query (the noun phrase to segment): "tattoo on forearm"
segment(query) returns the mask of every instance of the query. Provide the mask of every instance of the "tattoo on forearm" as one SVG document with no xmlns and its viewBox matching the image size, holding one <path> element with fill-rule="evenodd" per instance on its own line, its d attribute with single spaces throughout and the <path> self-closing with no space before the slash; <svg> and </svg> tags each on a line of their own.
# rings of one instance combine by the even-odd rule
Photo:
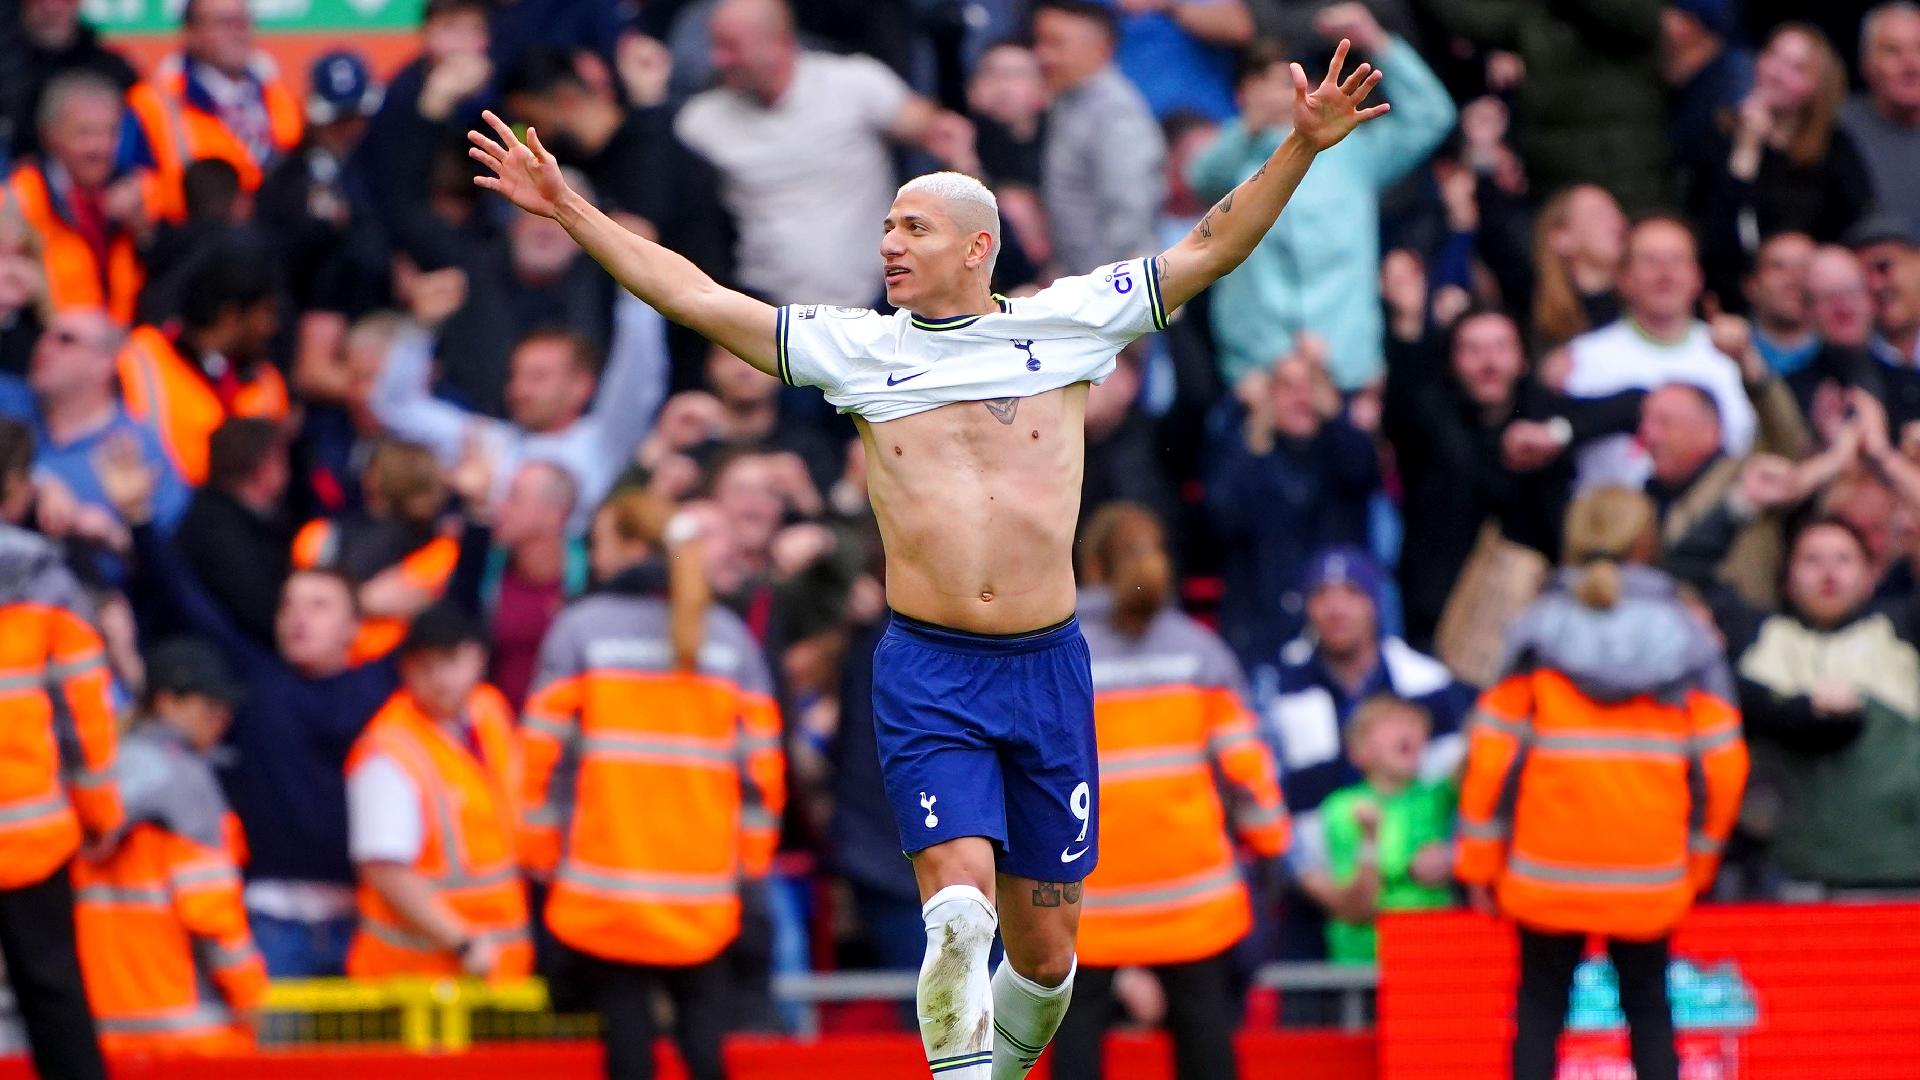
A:
<svg viewBox="0 0 1920 1080">
<path fill-rule="evenodd" d="M 1011 397 L 991 399 L 982 402 L 985 407 L 1001 424 L 1010 426 L 1014 421 L 1017 414 L 1019 399 Z"/>
<path fill-rule="evenodd" d="M 1154 266 L 1157 277 L 1164 281 L 1168 271 L 1168 260 L 1164 253 L 1155 257 Z"/>
<path fill-rule="evenodd" d="M 1271 159 L 1266 160 L 1260 166 L 1247 182 L 1257 181 L 1265 175 L 1271 162 Z"/>
<path fill-rule="evenodd" d="M 1210 239 L 1213 235 L 1213 229 L 1212 224 L 1215 214 L 1225 215 L 1230 214 L 1237 188 L 1224 197 L 1201 218 L 1194 231 L 1203 239 Z"/>
<path fill-rule="evenodd" d="M 1037 907 L 1056 908 L 1066 904 L 1076 904 L 1081 901 L 1083 885 L 1079 882 L 1061 883 L 1038 882 L 1033 892 L 1033 905 Z"/>
</svg>

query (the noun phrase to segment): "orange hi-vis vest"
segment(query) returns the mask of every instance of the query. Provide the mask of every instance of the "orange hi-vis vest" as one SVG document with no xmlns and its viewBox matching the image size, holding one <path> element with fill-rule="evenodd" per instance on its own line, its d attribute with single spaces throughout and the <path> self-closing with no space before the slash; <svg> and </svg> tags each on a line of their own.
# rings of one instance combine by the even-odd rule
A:
<svg viewBox="0 0 1920 1080">
<path fill-rule="evenodd" d="M 292 409 L 287 385 L 277 369 L 267 362 L 258 362 L 227 403 L 196 365 L 184 356 L 166 334 L 151 325 L 133 329 L 117 360 L 124 406 L 131 417 L 154 428 L 182 476 L 192 485 L 204 484 L 208 474 L 208 443 L 213 432 L 229 417 L 255 417 L 278 421 L 287 420 Z"/>
<path fill-rule="evenodd" d="M 259 187 L 267 162 L 256 160 L 246 145 L 215 116 L 188 101 L 184 57 L 176 56 L 164 61 L 154 75 L 131 88 L 126 97 L 150 152 L 156 178 L 155 215 L 176 222 L 185 217 L 184 176 L 187 166 L 196 160 L 213 158 L 225 161 L 234 166 L 244 190 L 251 192 Z M 303 136 L 304 118 L 298 100 L 279 78 L 269 73 L 260 78 L 263 105 L 267 113 L 274 152 L 284 154 L 296 147 Z"/>
<path fill-rule="evenodd" d="M 79 958 L 104 1049 L 111 1053 L 184 1054 L 241 1054 L 253 1049 L 252 1034 L 236 1015 L 256 1009 L 264 997 L 268 974 L 252 939 L 243 902 L 240 872 L 244 843 L 237 818 L 226 809 L 210 767 L 172 732 L 150 724 L 137 727 L 126 739 L 121 753 L 133 814 L 141 819 L 105 858 L 74 862 L 75 918 Z"/>
<path fill-rule="evenodd" d="M 1502 912 L 1536 929 L 1645 940 L 1663 936 L 1678 926 L 1698 892 L 1711 885 L 1720 851 L 1736 820 L 1748 765 L 1737 709 L 1704 685 L 1678 687 L 1671 696 L 1647 693 L 1611 703 L 1592 699 L 1562 671 L 1532 665 L 1507 677 L 1483 694 L 1471 724 L 1467 768 L 1461 789 L 1456 875 L 1467 884 L 1492 885 Z"/>
<path fill-rule="evenodd" d="M 697 673 L 674 670 L 665 600 L 634 592 L 590 594 L 561 613 L 549 631 L 521 727 L 527 767 L 527 859 L 535 874 L 552 878 L 545 919 L 559 941 L 584 952 L 624 963 L 681 966 L 712 960 L 738 935 L 740 920 L 739 880 L 769 871 L 785 801 L 784 760 L 779 741 L 780 723 L 764 658 L 746 626 L 729 611 L 710 611 Z"/>
<path fill-rule="evenodd" d="M 1270 752 L 1257 737 L 1253 719 L 1243 702 L 1240 670 L 1225 646 L 1213 633 L 1176 611 L 1161 610 L 1138 638 L 1120 632 L 1106 617 L 1111 603 L 1101 591 L 1086 590 L 1080 600 L 1082 627 L 1091 653 L 1100 784 L 1100 863 L 1086 882 L 1077 948 L 1080 962 L 1093 967 L 1186 963 L 1223 953 L 1250 930 L 1251 904 L 1236 861 L 1232 831 L 1257 855 L 1277 858 L 1288 846 L 1289 824 Z M 1225 787 L 1235 808 L 1231 830 L 1220 787 Z"/>
<path fill-rule="evenodd" d="M 42 266 L 47 280 L 50 302 L 54 310 L 103 309 L 124 328 L 133 322 L 138 297 L 146 279 L 133 235 L 117 228 L 110 240 L 104 267 L 92 246 L 62 215 L 44 171 L 30 164 L 17 167 L 6 185 L 6 201 L 13 203 L 40 241 Z"/>
<path fill-rule="evenodd" d="M 460 551 L 458 540 L 439 535 L 410 552 L 397 563 L 405 580 L 411 585 L 429 593 L 437 600 L 443 595 L 457 567 Z M 291 564 L 296 570 L 317 567 L 341 568 L 340 555 L 343 539 L 342 523 L 331 519 L 315 519 L 302 526 L 292 544 Z M 348 661 L 355 666 L 381 659 L 397 648 L 410 625 L 409 620 L 394 616 L 369 616 L 362 619 Z"/>
<path fill-rule="evenodd" d="M 413 866 L 475 935 L 485 938 L 497 951 L 491 979 L 511 979 L 531 974 L 533 962 L 527 898 L 517 856 L 518 816 L 513 795 L 521 782 L 519 753 L 510 707 L 496 689 L 482 684 L 471 696 L 464 714 L 477 755 L 459 734 L 425 716 L 403 688 L 372 719 L 350 752 L 345 766 L 349 775 L 370 755 L 386 756 L 410 778 L 418 794 L 425 827 L 423 847 Z M 356 979 L 408 975 L 458 975 L 461 969 L 459 956 L 415 931 L 378 891 L 363 881 L 359 888 L 360 925 L 348 950 L 347 973 Z"/>
<path fill-rule="evenodd" d="M 122 824 L 122 809 L 111 772 L 117 740 L 110 690 L 110 677 L 101 636 L 78 612 L 91 608 L 79 585 L 46 539 L 12 526 L 0 525 L 0 890 L 38 883 L 63 866 L 79 848 L 83 832 L 105 837 Z M 63 761 L 63 747 L 79 758 Z"/>
</svg>

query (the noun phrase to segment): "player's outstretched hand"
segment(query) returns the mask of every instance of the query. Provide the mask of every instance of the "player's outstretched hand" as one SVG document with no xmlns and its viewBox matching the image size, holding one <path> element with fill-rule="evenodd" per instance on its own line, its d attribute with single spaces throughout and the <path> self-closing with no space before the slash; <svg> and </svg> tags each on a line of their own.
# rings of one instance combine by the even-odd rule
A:
<svg viewBox="0 0 1920 1080">
<path fill-rule="evenodd" d="M 1297 62 L 1290 65 L 1295 91 L 1293 114 L 1294 129 L 1318 149 L 1325 149 L 1339 142 L 1358 125 L 1388 112 L 1391 106 L 1385 103 L 1365 108 L 1360 106 L 1382 78 L 1382 73 L 1364 62 L 1343 79 L 1341 74 L 1351 43 L 1343 38 L 1336 48 L 1327 74 L 1318 88 L 1310 88 L 1305 70 Z"/>
<path fill-rule="evenodd" d="M 523 143 L 506 123 L 490 110 L 483 111 L 483 118 L 499 137 L 499 142 L 476 130 L 469 130 L 469 156 L 487 167 L 495 175 L 474 177 L 478 186 L 497 192 L 527 212 L 550 218 L 555 216 L 557 205 L 569 191 L 557 159 L 541 145 L 536 129 L 527 128 L 527 141 Z"/>
</svg>

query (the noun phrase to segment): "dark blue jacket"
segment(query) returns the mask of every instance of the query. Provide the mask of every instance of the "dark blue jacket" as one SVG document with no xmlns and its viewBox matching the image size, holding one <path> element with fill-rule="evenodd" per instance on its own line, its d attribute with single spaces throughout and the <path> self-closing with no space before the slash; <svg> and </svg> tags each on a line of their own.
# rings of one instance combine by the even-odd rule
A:
<svg viewBox="0 0 1920 1080">
<path fill-rule="evenodd" d="M 1300 632 L 1305 618 L 1298 585 L 1308 557 L 1326 546 L 1343 543 L 1366 546 L 1368 538 L 1368 499 L 1380 486 L 1378 456 L 1371 439 L 1342 420 L 1329 420 L 1312 438 L 1298 441 L 1279 439 L 1269 453 L 1256 456 L 1245 445 L 1238 414 L 1217 425 L 1205 495 L 1223 552 L 1224 595 L 1220 611 L 1220 633 L 1248 669 L 1268 660 Z"/>
<path fill-rule="evenodd" d="M 245 872 L 250 879 L 351 884 L 356 880 L 348 849 L 344 764 L 349 747 L 398 686 L 394 665 L 386 660 L 349 668 L 332 676 L 308 679 L 240 629 L 205 592 L 172 544 L 146 525 L 134 530 L 135 549 L 145 575 L 186 628 L 218 646 L 246 686 L 247 696 L 237 709 L 222 755 L 221 782 L 244 828 L 250 858 Z"/>
</svg>

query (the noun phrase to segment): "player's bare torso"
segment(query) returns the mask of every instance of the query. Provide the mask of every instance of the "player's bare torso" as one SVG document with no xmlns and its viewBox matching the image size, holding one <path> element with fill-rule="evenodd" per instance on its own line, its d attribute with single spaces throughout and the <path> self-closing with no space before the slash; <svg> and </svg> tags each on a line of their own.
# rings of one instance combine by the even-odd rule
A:
<svg viewBox="0 0 1920 1080">
<path fill-rule="evenodd" d="M 886 550 L 888 603 L 903 615 L 980 633 L 1015 633 L 1051 625 L 1072 614 L 1075 603 L 1072 551 L 1084 469 L 1084 416 L 1089 384 L 1078 383 L 1029 397 L 954 403 L 879 424 L 858 420 L 867 460 L 869 492 Z"/>
</svg>

